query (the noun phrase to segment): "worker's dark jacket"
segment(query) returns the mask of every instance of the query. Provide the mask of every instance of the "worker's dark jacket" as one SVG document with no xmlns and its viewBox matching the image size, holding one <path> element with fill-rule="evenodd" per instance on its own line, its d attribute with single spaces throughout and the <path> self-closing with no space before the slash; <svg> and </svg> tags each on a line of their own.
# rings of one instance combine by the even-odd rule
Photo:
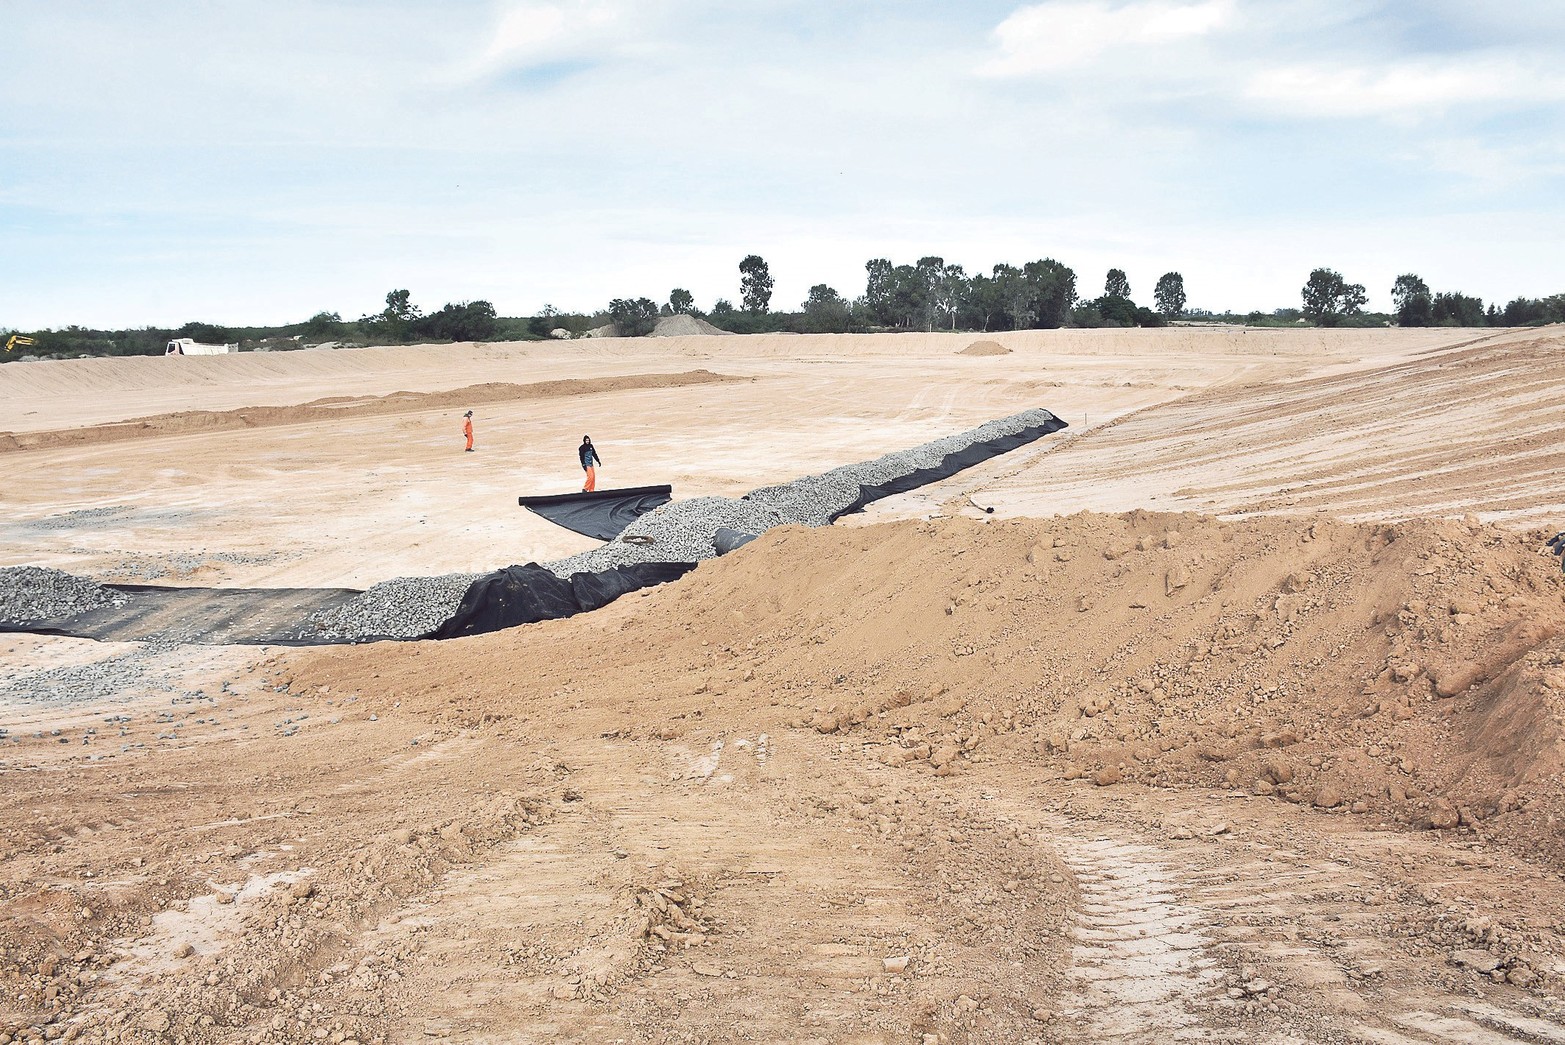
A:
<svg viewBox="0 0 1565 1045">
<path fill-rule="evenodd" d="M 590 467 L 595 463 L 601 465 L 601 460 L 597 455 L 594 447 L 591 444 L 583 442 L 578 449 L 579 457 L 581 465 L 584 470 Z"/>
</svg>

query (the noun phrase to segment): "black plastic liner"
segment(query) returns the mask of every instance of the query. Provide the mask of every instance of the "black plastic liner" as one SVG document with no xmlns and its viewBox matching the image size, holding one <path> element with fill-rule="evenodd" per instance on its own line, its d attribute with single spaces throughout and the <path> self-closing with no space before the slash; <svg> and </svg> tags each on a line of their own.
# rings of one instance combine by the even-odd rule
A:
<svg viewBox="0 0 1565 1045">
<path fill-rule="evenodd" d="M 563 527 L 587 536 L 606 541 L 614 539 L 639 517 L 672 500 L 672 486 L 662 485 L 556 495 L 518 497 L 518 504 Z"/>
<path fill-rule="evenodd" d="M 347 603 L 362 593 L 352 589 L 254 588 L 205 588 L 144 585 L 104 585 L 124 597 L 118 605 L 104 606 L 63 619 L 33 622 L 0 622 L 0 632 L 23 632 L 93 639 L 100 641 L 160 641 L 212 644 L 317 645 L 329 641 L 301 634 L 302 622 Z"/>
<path fill-rule="evenodd" d="M 482 634 L 544 620 L 564 618 L 599 608 L 632 591 L 676 580 L 696 567 L 694 563 L 654 563 L 630 565 L 594 573 L 578 573 L 565 580 L 535 563 L 498 570 L 473 582 L 452 618 L 427 638 L 446 639 Z"/>
<path fill-rule="evenodd" d="M 859 497 L 844 510 L 833 515 L 833 520 L 861 511 L 869 504 L 884 498 L 911 491 L 951 477 L 967 469 L 1036 441 L 1045 436 L 1068 427 L 1067 422 L 1051 415 L 1050 420 L 1042 424 L 1023 429 L 1013 434 L 971 444 L 967 448 L 948 455 L 932 467 L 918 470 L 876 486 L 861 486 Z"/>
</svg>

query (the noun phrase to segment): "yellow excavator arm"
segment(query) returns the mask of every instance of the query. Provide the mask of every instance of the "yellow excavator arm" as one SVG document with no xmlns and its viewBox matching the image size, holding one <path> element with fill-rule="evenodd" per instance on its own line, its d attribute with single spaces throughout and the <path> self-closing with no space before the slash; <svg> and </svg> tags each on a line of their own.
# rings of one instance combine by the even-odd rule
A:
<svg viewBox="0 0 1565 1045">
<path fill-rule="evenodd" d="M 30 346 L 35 344 L 35 339 L 18 334 L 14 334 L 9 337 L 5 347 L 8 353 L 18 346 Z"/>
</svg>

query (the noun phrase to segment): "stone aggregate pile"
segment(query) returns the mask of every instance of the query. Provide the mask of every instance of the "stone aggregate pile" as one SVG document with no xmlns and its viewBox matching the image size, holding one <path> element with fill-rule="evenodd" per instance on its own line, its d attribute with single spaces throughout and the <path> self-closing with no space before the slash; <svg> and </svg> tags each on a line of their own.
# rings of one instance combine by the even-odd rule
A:
<svg viewBox="0 0 1565 1045">
<path fill-rule="evenodd" d="M 456 574 L 394 578 L 374 585 L 353 599 L 312 619 L 300 634 L 303 638 L 355 641 L 373 637 L 412 639 L 431 633 L 452 617 L 470 585 L 480 575 Z"/>
<path fill-rule="evenodd" d="M 46 620 L 61 620 L 102 606 L 123 604 L 124 596 L 95 582 L 56 569 L 24 566 L 0 569 L 0 621 L 23 624 Z"/>
</svg>

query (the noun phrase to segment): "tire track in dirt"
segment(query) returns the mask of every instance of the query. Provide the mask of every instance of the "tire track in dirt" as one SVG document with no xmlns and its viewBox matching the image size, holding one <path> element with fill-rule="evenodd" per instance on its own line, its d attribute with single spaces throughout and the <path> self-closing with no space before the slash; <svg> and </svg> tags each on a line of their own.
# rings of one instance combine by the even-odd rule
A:
<svg viewBox="0 0 1565 1045">
<path fill-rule="evenodd" d="M 1199 1011 L 1215 992 L 1216 973 L 1205 951 L 1210 943 L 1203 913 L 1178 901 L 1174 893 L 1174 876 L 1153 848 L 1108 836 L 1098 836 L 1058 847 L 1060 856 L 1076 877 L 1081 893 L 1070 977 L 1072 992 L 1061 1013 L 1082 1040 L 1109 1042 L 1214 1040 Z"/>
<path fill-rule="evenodd" d="M 1565 1045 L 1565 1025 L 1546 1004 L 1501 986 L 1491 994 L 1451 962 L 1406 946 L 1385 913 L 1408 887 L 1375 871 L 1332 856 L 1310 856 L 1261 842 L 1229 840 L 1225 823 L 1203 825 L 1201 834 L 1177 827 L 1170 843 L 1134 830 L 1107 832 L 1102 821 L 1052 815 L 1042 822 L 1080 887 L 1068 990 L 1060 1002 L 1059 1041 L 1128 1042 L 1243 1040 L 1284 1043 L 1321 1042 L 1370 1045 Z"/>
</svg>

